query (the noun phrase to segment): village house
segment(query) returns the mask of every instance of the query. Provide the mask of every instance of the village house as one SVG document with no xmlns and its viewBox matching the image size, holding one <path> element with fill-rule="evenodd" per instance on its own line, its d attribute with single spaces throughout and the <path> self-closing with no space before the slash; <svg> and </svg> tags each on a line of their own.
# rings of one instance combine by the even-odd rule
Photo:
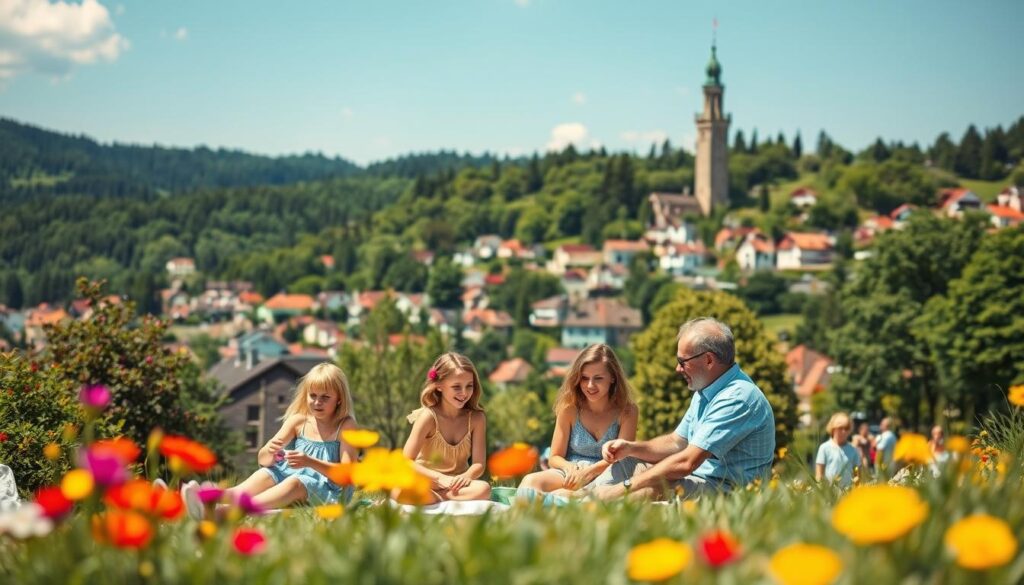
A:
<svg viewBox="0 0 1024 585">
<path fill-rule="evenodd" d="M 703 243 L 699 240 L 689 243 L 682 243 L 668 244 L 663 247 L 662 254 L 658 259 L 658 264 L 663 271 L 673 276 L 693 275 L 704 264 L 707 251 Z"/>
<path fill-rule="evenodd" d="M 512 386 L 525 382 L 533 371 L 533 367 L 522 358 L 517 357 L 509 360 L 502 361 L 492 373 L 488 377 L 489 381 L 493 384 L 500 390 L 504 390 Z"/>
<path fill-rule="evenodd" d="M 832 261 L 833 247 L 831 239 L 827 234 L 813 233 L 787 232 L 776 246 L 776 265 L 779 270 L 794 269 L 815 269 L 828 267 Z"/>
<path fill-rule="evenodd" d="M 696 197 L 687 192 L 681 193 L 672 193 L 654 192 L 649 195 L 648 200 L 651 206 L 651 220 L 644 237 L 650 242 L 657 244 L 692 242 L 697 239 L 695 226 L 687 219 L 691 217 L 699 217 L 703 215 L 702 209 Z"/>
<path fill-rule="evenodd" d="M 602 343 L 619 346 L 624 346 L 632 334 L 640 330 L 643 325 L 640 311 L 632 308 L 619 299 L 611 298 L 597 298 L 584 301 L 568 309 L 563 325 L 561 339 L 561 345 L 565 347 L 580 348 L 596 343 Z"/>
<path fill-rule="evenodd" d="M 266 323 L 277 323 L 290 317 L 318 310 L 315 299 L 311 295 L 301 294 L 289 294 L 281 292 L 273 296 L 257 309 L 257 320 Z"/>
<path fill-rule="evenodd" d="M 483 261 L 497 256 L 498 250 L 502 243 L 500 236 L 491 234 L 493 235 L 482 235 L 477 237 L 473 245 L 473 251 L 476 257 Z"/>
<path fill-rule="evenodd" d="M 604 241 L 602 249 L 604 263 L 610 265 L 617 265 L 629 267 L 632 262 L 633 258 L 640 254 L 646 253 L 650 251 L 650 246 L 644 241 L 619 240 L 613 239 Z"/>
<path fill-rule="evenodd" d="M 534 302 L 531 306 L 531 312 L 529 318 L 529 322 L 532 327 L 543 328 L 547 328 L 560 327 L 565 317 L 568 305 L 568 297 L 565 295 L 558 295 Z"/>
<path fill-rule="evenodd" d="M 810 425 L 811 402 L 814 395 L 827 390 L 834 368 L 833 361 L 828 357 L 801 344 L 790 350 L 785 357 L 788 375 L 793 385 L 793 390 L 798 400 L 798 411 L 802 424 Z"/>
<path fill-rule="evenodd" d="M 776 263 L 776 253 L 775 246 L 771 239 L 759 230 L 751 230 L 736 250 L 736 261 L 741 270 L 749 271 L 764 270 L 774 270 Z"/>
<path fill-rule="evenodd" d="M 916 207 L 906 203 L 899 206 L 890 213 L 889 216 L 894 222 L 894 228 L 898 229 L 902 227 L 916 209 Z"/>
<path fill-rule="evenodd" d="M 561 274 L 561 284 L 563 288 L 568 296 L 571 303 L 579 302 L 589 297 L 589 290 L 587 281 L 588 273 L 581 269 L 570 269 Z"/>
<path fill-rule="evenodd" d="M 596 250 L 588 244 L 563 244 L 556 249 L 551 260 L 548 264 L 548 271 L 556 275 L 561 275 L 570 269 L 575 268 L 586 268 L 588 269 L 601 262 L 602 258 L 601 252 Z"/>
<path fill-rule="evenodd" d="M 587 287 L 589 296 L 597 296 L 602 295 L 606 296 L 610 293 L 614 293 L 624 289 L 625 283 L 629 276 L 629 270 L 625 265 L 619 264 L 598 264 L 591 269 L 587 277 Z"/>
<path fill-rule="evenodd" d="M 71 315 L 61 307 L 51 305 L 47 303 L 43 303 L 28 312 L 24 324 L 24 342 L 28 347 L 37 349 L 43 347 L 46 342 L 45 326 L 54 325 L 64 320 L 71 319 Z"/>
<path fill-rule="evenodd" d="M 723 227 L 715 234 L 714 247 L 717 252 L 726 254 L 734 252 L 745 240 L 747 235 L 752 232 L 757 231 L 758 228 L 742 226 L 735 227 Z"/>
<path fill-rule="evenodd" d="M 184 257 L 178 257 L 170 259 L 166 264 L 165 267 L 169 275 L 172 279 L 177 278 L 183 278 L 191 275 L 196 272 L 195 263 L 192 258 Z"/>
<path fill-rule="evenodd" d="M 816 191 L 808 187 L 801 187 L 792 191 L 789 196 L 792 204 L 799 209 L 812 207 L 817 203 L 818 195 Z"/>
<path fill-rule="evenodd" d="M 941 215 L 953 218 L 958 218 L 962 217 L 963 213 L 969 211 L 984 211 L 984 207 L 980 197 L 968 189 L 964 188 L 954 188 L 950 189 L 944 189 L 939 192 L 940 199 L 939 208 Z"/>
<path fill-rule="evenodd" d="M 998 229 L 1017 226 L 1024 222 L 1024 209 L 1022 209 L 1022 199 L 1019 190 L 1016 186 L 1005 188 L 997 197 L 997 203 L 988 205 L 988 210 L 991 215 L 991 223 Z"/>
<path fill-rule="evenodd" d="M 555 347 L 549 349 L 546 353 L 545 365 L 547 369 L 547 376 L 555 378 L 561 378 L 566 375 L 576 357 L 580 352 L 580 348 L 559 347 Z"/>
<path fill-rule="evenodd" d="M 463 313 L 463 322 L 464 326 L 463 337 L 472 341 L 479 341 L 486 330 L 492 330 L 510 338 L 515 322 L 507 312 L 490 309 L 478 309 Z"/>
</svg>

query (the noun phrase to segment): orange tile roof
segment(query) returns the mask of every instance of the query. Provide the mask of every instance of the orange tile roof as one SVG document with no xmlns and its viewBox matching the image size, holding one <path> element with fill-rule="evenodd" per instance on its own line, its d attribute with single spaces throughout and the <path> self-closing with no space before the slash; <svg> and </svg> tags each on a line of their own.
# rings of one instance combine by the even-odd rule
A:
<svg viewBox="0 0 1024 585">
<path fill-rule="evenodd" d="M 314 300 L 312 296 L 303 294 L 294 294 L 278 293 L 265 302 L 264 306 L 271 310 L 311 310 L 314 305 Z"/>
<path fill-rule="evenodd" d="M 783 238 L 779 245 L 779 250 L 787 250 L 796 247 L 805 250 L 830 250 L 832 246 L 827 235 L 818 233 L 810 233 L 788 232 Z"/>
<path fill-rule="evenodd" d="M 648 243 L 640 241 L 614 239 L 604 241 L 603 248 L 604 251 L 623 251 L 642 252 L 649 249 Z"/>
<path fill-rule="evenodd" d="M 532 366 L 521 358 L 516 358 L 501 362 L 495 370 L 489 375 L 489 379 L 492 383 L 503 384 L 523 382 L 533 370 Z"/>
<path fill-rule="evenodd" d="M 57 307 L 52 307 L 45 303 L 31 312 L 25 322 L 25 327 L 40 327 L 48 324 L 52 325 L 71 317 L 63 308 Z"/>
<path fill-rule="evenodd" d="M 1024 213 L 1018 211 L 1012 207 L 995 205 L 995 204 L 988 205 L 988 209 L 993 215 L 1014 222 L 1019 222 L 1024 221 Z"/>
</svg>

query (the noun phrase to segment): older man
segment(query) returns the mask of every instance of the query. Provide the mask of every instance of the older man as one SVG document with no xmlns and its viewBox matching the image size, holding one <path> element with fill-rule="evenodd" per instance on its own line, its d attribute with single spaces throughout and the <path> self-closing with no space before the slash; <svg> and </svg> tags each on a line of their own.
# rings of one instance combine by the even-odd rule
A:
<svg viewBox="0 0 1024 585">
<path fill-rule="evenodd" d="M 772 408 L 762 392 L 735 362 L 735 346 L 731 328 L 716 319 L 704 317 L 683 324 L 677 337 L 676 372 L 683 377 L 694 394 L 689 408 L 674 432 L 645 441 L 612 440 L 604 445 L 603 456 L 607 461 L 614 462 L 631 456 L 654 465 L 621 484 L 596 489 L 595 496 L 605 499 L 631 495 L 656 499 L 671 495 L 680 486 L 688 497 L 709 490 L 725 490 L 768 476 L 775 451 L 775 426 Z"/>
</svg>

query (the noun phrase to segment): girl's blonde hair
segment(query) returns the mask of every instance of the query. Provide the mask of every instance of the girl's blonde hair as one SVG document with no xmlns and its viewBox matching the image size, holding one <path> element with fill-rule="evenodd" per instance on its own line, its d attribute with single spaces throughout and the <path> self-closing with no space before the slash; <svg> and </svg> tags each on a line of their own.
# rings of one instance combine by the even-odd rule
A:
<svg viewBox="0 0 1024 585">
<path fill-rule="evenodd" d="M 609 392 L 609 399 L 614 406 L 621 410 L 629 406 L 636 406 L 633 397 L 633 390 L 614 351 L 607 344 L 594 344 L 587 347 L 578 354 L 565 377 L 558 393 L 554 408 L 556 415 L 568 408 L 573 407 L 579 410 L 586 400 L 580 386 L 583 366 L 595 363 L 604 363 L 613 379 Z"/>
<path fill-rule="evenodd" d="M 453 352 L 447 352 L 438 357 L 433 364 L 427 374 L 427 381 L 420 393 L 420 402 L 423 407 L 433 407 L 441 402 L 441 393 L 440 382 L 452 374 L 463 372 L 471 372 L 473 379 L 473 393 L 464 406 L 472 410 L 483 411 L 483 407 L 478 404 L 483 390 L 477 370 L 469 358 L 461 354 Z"/>
<path fill-rule="evenodd" d="M 311 412 L 308 405 L 308 394 L 310 390 L 333 391 L 338 398 L 338 404 L 335 411 L 331 418 L 332 422 L 337 423 L 346 417 L 352 415 L 352 400 L 347 379 L 344 373 L 337 365 L 328 362 L 324 362 L 315 366 L 304 376 L 299 381 L 292 401 L 286 410 L 282 418 L 284 420 L 295 414 L 310 416 Z"/>
<path fill-rule="evenodd" d="M 826 426 L 826 431 L 830 436 L 835 429 L 841 426 L 847 426 L 851 431 L 853 430 L 852 421 L 846 412 L 835 412 L 830 418 Z M 846 425 L 840 425 L 839 421 L 846 420 Z"/>
</svg>

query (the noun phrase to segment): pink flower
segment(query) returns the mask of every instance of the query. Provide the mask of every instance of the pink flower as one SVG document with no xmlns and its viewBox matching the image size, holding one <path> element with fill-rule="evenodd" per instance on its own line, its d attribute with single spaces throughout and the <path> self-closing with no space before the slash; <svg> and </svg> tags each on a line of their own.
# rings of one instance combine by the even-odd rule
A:
<svg viewBox="0 0 1024 585">
<path fill-rule="evenodd" d="M 255 503 L 251 495 L 245 492 L 242 492 L 238 494 L 236 501 L 238 508 L 248 515 L 262 515 L 265 511 L 263 507 Z"/>
<path fill-rule="evenodd" d="M 434 381 L 438 379 L 439 375 L 436 369 L 432 368 L 428 371 L 428 372 L 427 376 L 429 380 Z"/>
<path fill-rule="evenodd" d="M 124 464 L 118 455 L 110 451 L 99 449 L 86 449 L 79 457 L 79 467 L 89 471 L 97 484 L 108 486 L 119 485 L 128 480 L 128 474 Z"/>
<path fill-rule="evenodd" d="M 198 497 L 204 504 L 208 504 L 216 502 L 220 500 L 224 493 L 223 489 L 215 487 L 201 487 L 197 492 Z"/>
<path fill-rule="evenodd" d="M 266 540 L 263 533 L 256 529 L 242 528 L 238 528 L 235 533 L 233 539 L 233 544 L 236 551 L 246 556 L 261 553 L 266 547 Z"/>
<path fill-rule="evenodd" d="M 98 385 L 87 385 L 82 387 L 79 394 L 79 400 L 85 407 L 99 411 L 104 410 L 109 404 L 111 400 L 111 394 L 109 389 L 105 386 L 96 384 Z"/>
</svg>

